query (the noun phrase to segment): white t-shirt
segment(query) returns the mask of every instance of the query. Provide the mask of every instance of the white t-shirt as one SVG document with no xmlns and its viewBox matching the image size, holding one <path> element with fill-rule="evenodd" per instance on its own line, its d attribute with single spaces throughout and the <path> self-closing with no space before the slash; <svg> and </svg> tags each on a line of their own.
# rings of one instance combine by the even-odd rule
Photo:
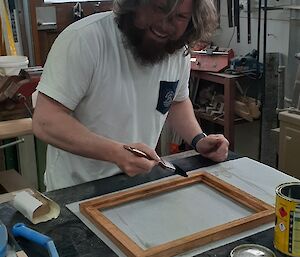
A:
<svg viewBox="0 0 300 257">
<path fill-rule="evenodd" d="M 61 33 L 53 45 L 48 57 L 38 88 L 39 91 L 54 99 L 73 111 L 74 118 L 97 134 L 125 143 L 142 142 L 154 149 L 156 145 L 162 128 L 166 118 L 169 106 L 173 100 L 180 101 L 188 99 L 188 83 L 190 67 L 190 56 L 184 56 L 184 48 L 157 65 L 144 66 L 137 62 L 129 49 L 124 48 L 121 34 L 114 20 L 114 15 L 111 11 L 92 15 L 73 24 Z M 47 152 L 47 162 L 44 180 L 48 191 L 114 175 L 121 172 L 117 166 L 111 163 L 78 156 L 49 145 Z"/>
</svg>

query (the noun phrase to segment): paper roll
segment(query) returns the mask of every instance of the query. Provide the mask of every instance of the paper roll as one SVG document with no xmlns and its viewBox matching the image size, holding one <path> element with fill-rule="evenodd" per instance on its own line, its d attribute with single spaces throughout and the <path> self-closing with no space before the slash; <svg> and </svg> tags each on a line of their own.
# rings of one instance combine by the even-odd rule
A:
<svg viewBox="0 0 300 257">
<path fill-rule="evenodd" d="M 26 190 L 22 191 L 16 192 L 14 199 L 11 201 L 13 206 L 34 224 L 38 224 L 38 223 L 47 221 L 54 218 L 58 218 L 60 211 L 60 207 L 56 203 L 39 192 L 34 190 L 30 191 Z"/>
</svg>

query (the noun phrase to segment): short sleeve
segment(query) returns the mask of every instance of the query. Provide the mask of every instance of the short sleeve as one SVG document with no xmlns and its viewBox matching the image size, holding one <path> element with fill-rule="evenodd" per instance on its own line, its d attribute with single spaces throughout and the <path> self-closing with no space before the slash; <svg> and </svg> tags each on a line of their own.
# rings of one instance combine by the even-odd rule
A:
<svg viewBox="0 0 300 257">
<path fill-rule="evenodd" d="M 93 57 L 96 54 L 93 55 L 83 35 L 80 34 L 80 30 L 66 30 L 56 40 L 51 49 L 48 56 L 38 88 L 39 91 L 59 102 L 71 110 L 74 110 L 86 93 L 88 89 L 93 76 L 94 69 L 96 62 Z"/>
<path fill-rule="evenodd" d="M 186 55 L 188 56 L 184 56 L 184 59 L 183 64 L 180 69 L 181 73 L 179 81 L 178 90 L 178 91 L 175 97 L 174 101 L 179 101 L 177 102 L 183 101 L 189 97 L 189 82 L 191 65 L 190 62 L 190 55 Z"/>
</svg>

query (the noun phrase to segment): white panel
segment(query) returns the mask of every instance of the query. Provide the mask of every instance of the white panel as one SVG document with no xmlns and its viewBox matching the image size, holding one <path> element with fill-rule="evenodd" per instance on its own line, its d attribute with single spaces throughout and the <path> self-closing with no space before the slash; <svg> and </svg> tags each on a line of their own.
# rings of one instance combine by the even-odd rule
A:
<svg viewBox="0 0 300 257">
<path fill-rule="evenodd" d="M 274 169 L 265 165 L 247 158 L 240 158 L 240 159 L 224 162 L 213 166 L 202 168 L 206 171 L 252 195 L 270 204 L 275 205 L 275 188 L 280 184 L 287 182 L 300 182 L 298 180 Z M 180 256 L 190 257 L 203 252 L 237 240 L 253 234 L 259 232 L 263 231 L 274 226 L 274 222 L 272 222 L 258 227 L 224 239 L 204 245 L 195 250 L 188 253 L 182 254 Z M 73 212 L 78 217 L 99 237 L 112 249 L 120 256 L 125 257 L 125 255 L 95 226 L 79 212 L 79 202 L 68 204 L 67 208 Z M 216 212 L 223 213 L 223 205 L 216 208 Z M 199 217 L 199 223 L 206 223 L 207 219 L 203 219 Z M 182 207 L 178 206 L 178 209 L 185 209 Z M 171 216 L 170 220 L 174 218 Z"/>
<path fill-rule="evenodd" d="M 217 32 L 213 39 L 214 43 L 222 47 L 229 47 L 234 49 L 236 55 L 244 55 L 252 50 L 257 48 L 257 33 L 258 19 L 252 19 L 251 29 L 251 33 L 252 37 L 251 44 L 248 44 L 247 33 L 247 18 L 240 18 L 241 30 L 241 42 L 237 44 L 236 32 L 236 28 L 234 32 L 234 28 L 229 28 L 228 25 L 227 17 L 223 16 L 221 18 L 221 28 Z M 270 22 L 268 22 L 267 33 L 268 33 L 267 40 L 267 52 L 277 52 L 281 53 L 285 56 L 289 55 L 288 54 L 289 48 L 289 27 L 290 23 L 287 21 L 273 20 Z M 261 24 L 261 40 L 260 49 L 263 50 L 263 21 Z M 234 35 L 230 43 L 231 36 Z"/>
<path fill-rule="evenodd" d="M 283 58 L 281 64 L 286 66 L 285 93 L 288 98 L 292 98 L 291 97 L 297 65 L 293 55 L 299 50 L 298 45 L 299 26 L 294 26 L 290 23 L 296 24 L 300 17 L 300 10 L 292 10 L 284 9 L 282 10 L 269 10 L 267 13 L 267 43 L 266 41 L 267 52 L 276 52 L 281 53 Z M 228 47 L 234 49 L 236 56 L 245 55 L 253 49 L 257 49 L 257 38 L 258 16 L 258 0 L 251 0 L 252 7 L 251 18 L 251 33 L 252 39 L 251 44 L 248 44 L 247 35 L 247 14 L 246 10 L 241 10 L 240 15 L 241 16 L 240 20 L 241 42 L 237 44 L 236 30 L 233 36 L 234 29 L 228 27 L 228 22 L 226 1 L 221 1 L 222 6 L 221 11 L 221 27 L 217 32 L 213 39 L 213 43 L 221 47 Z M 268 7 L 278 7 L 291 5 L 296 6 L 300 6 L 300 0 L 283 0 L 279 1 L 273 0 L 268 0 Z M 260 54 L 260 59 L 262 63 L 264 28 L 264 10 L 261 10 L 261 17 Z M 248 0 L 240 0 L 242 4 L 246 4 Z M 233 35 L 232 41 L 230 41 L 232 35 Z M 265 4 L 263 0 L 261 4 Z"/>
<path fill-rule="evenodd" d="M 116 225 L 136 243 L 145 250 L 192 234 L 248 216 L 254 213 L 246 207 L 241 205 L 210 187 L 204 184 L 200 183 L 170 192 L 162 194 L 158 196 L 128 203 L 102 211 L 103 214 Z"/>
</svg>

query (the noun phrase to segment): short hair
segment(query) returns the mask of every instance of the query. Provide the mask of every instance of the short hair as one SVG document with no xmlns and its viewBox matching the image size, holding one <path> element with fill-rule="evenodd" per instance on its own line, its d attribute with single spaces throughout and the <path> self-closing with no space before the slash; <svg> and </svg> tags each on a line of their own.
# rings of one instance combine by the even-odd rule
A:
<svg viewBox="0 0 300 257">
<path fill-rule="evenodd" d="M 217 27 L 218 22 L 218 18 L 215 6 L 212 0 L 193 0 L 193 8 L 192 17 L 190 22 L 185 32 L 182 37 L 182 45 L 186 45 L 189 47 L 193 46 L 197 42 L 209 42 L 211 37 L 213 33 Z M 129 13 L 134 13 L 136 8 L 145 4 L 149 4 L 152 0 L 114 0 L 114 6 L 113 10 L 117 16 L 125 15 Z M 172 13 L 173 9 L 183 0 L 167 0 L 166 3 L 167 4 L 166 8 L 169 13 Z"/>
</svg>

